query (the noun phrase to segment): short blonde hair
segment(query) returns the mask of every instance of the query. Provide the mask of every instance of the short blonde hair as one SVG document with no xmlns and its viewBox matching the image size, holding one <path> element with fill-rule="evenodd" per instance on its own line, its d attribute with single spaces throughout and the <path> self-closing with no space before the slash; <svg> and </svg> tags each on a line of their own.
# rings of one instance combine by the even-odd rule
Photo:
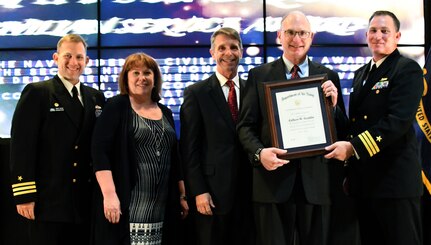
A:
<svg viewBox="0 0 431 245">
<path fill-rule="evenodd" d="M 58 53 L 61 46 L 64 42 L 68 42 L 81 43 L 83 44 L 86 51 L 88 46 L 84 38 L 81 36 L 77 34 L 67 34 L 60 39 L 57 44 L 57 51 Z"/>
</svg>

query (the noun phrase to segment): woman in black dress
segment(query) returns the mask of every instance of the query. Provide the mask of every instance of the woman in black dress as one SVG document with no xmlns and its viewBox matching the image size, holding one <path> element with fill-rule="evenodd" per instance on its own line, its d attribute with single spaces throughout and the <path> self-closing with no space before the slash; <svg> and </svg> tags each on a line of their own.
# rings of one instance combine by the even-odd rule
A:
<svg viewBox="0 0 431 245">
<path fill-rule="evenodd" d="M 93 234 L 93 244 L 140 245 L 179 244 L 179 238 L 175 233 L 178 219 L 187 215 L 188 207 L 184 197 L 185 191 L 180 168 L 174 122 L 171 110 L 159 103 L 162 80 L 160 70 L 155 60 L 151 57 L 144 53 L 136 53 L 127 57 L 119 78 L 120 95 L 115 96 L 108 101 L 95 126 L 92 147 L 95 174 L 99 185 L 96 189 Z"/>
</svg>

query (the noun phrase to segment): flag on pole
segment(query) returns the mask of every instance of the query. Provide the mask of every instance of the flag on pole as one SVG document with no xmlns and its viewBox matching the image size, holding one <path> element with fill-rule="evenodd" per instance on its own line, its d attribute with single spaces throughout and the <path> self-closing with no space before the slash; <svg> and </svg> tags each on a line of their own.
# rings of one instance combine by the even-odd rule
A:
<svg viewBox="0 0 431 245">
<path fill-rule="evenodd" d="M 422 164 L 422 176 L 423 182 L 427 190 L 431 194 L 431 132 L 431 125 L 429 119 L 431 119 L 431 91 L 429 91 L 429 86 L 431 82 L 431 49 L 430 49 L 426 58 L 425 63 L 423 70 L 424 82 L 424 89 L 422 97 L 416 115 L 416 120 L 417 124 L 415 126 L 417 136 L 419 144 L 419 151 L 420 157 Z"/>
</svg>

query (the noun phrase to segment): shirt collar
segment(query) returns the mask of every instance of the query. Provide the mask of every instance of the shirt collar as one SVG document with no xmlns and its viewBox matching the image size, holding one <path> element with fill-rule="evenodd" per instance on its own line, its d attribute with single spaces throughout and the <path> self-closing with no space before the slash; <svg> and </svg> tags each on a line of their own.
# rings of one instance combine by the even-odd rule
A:
<svg viewBox="0 0 431 245">
<path fill-rule="evenodd" d="M 305 59 L 302 63 L 298 64 L 298 66 L 300 70 L 299 74 L 301 74 L 300 78 L 301 77 L 307 77 L 308 75 L 309 66 L 308 63 L 308 54 Z M 288 59 L 283 56 L 282 56 L 284 63 L 286 67 L 286 73 L 289 74 L 292 69 L 294 65 L 293 63 L 288 60 Z"/>
<path fill-rule="evenodd" d="M 59 74 L 57 74 L 60 79 L 65 87 L 66 87 L 67 91 L 73 96 L 72 91 L 73 86 L 77 87 L 78 93 L 78 95 L 81 95 L 80 88 L 80 84 L 81 84 L 79 80 L 78 83 L 74 85 Z"/>
<path fill-rule="evenodd" d="M 224 86 L 228 80 L 227 78 L 223 76 L 223 75 L 216 71 L 216 73 L 215 73 L 218 80 L 220 84 L 220 86 Z M 229 79 L 233 81 L 235 85 L 235 87 L 239 88 L 239 78 L 238 73 L 233 79 Z"/>
<path fill-rule="evenodd" d="M 376 62 L 375 63 L 373 59 L 371 59 L 371 63 L 370 70 L 371 68 L 374 64 L 376 64 L 376 68 L 378 68 L 385 60 L 388 56 L 385 56 L 385 57 Z"/>
</svg>

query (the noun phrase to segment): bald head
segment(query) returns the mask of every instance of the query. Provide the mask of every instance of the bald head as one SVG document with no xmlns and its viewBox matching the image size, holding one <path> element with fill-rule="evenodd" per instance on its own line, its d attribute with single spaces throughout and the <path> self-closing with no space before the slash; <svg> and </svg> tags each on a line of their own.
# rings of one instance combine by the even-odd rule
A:
<svg viewBox="0 0 431 245">
<path fill-rule="evenodd" d="M 309 21 L 305 14 L 303 12 L 299 11 L 295 10 L 297 11 L 293 11 L 283 17 L 281 21 L 281 29 L 283 29 L 283 24 L 285 21 L 288 22 L 292 23 L 299 22 L 303 22 L 307 24 L 309 29 L 310 30 L 311 30 L 311 26 Z"/>
<path fill-rule="evenodd" d="M 306 59 L 307 53 L 311 45 L 314 35 L 311 31 L 311 27 L 310 23 L 305 14 L 299 11 L 293 11 L 288 14 L 282 18 L 281 27 L 277 34 L 281 44 L 283 48 L 283 56 L 287 59 L 292 63 L 298 65 L 302 63 Z"/>
</svg>

